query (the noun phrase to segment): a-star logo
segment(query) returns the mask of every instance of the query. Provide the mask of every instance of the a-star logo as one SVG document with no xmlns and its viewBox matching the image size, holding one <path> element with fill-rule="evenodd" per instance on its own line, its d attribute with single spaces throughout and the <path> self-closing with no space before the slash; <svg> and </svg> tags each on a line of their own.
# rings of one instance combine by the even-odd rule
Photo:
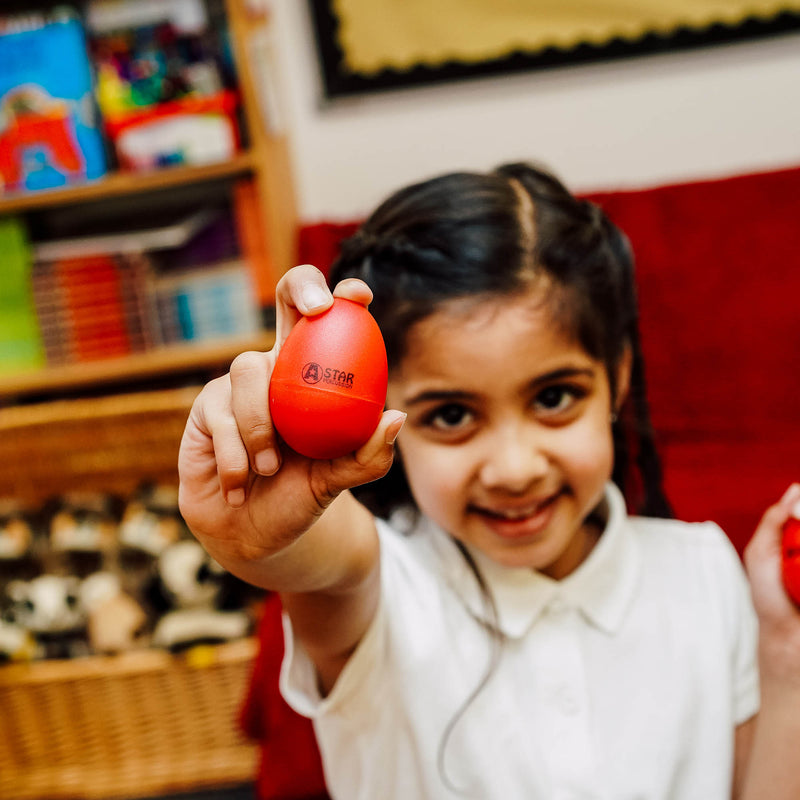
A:
<svg viewBox="0 0 800 800">
<path fill-rule="evenodd" d="M 303 367 L 301 371 L 301 376 L 304 382 L 311 385 L 317 384 L 321 382 L 325 384 L 349 390 L 353 390 L 355 377 L 354 373 L 330 367 L 323 367 L 315 362 L 307 362 Z"/>
<path fill-rule="evenodd" d="M 321 366 L 314 362 L 309 362 L 302 367 L 301 375 L 304 381 L 309 384 L 316 384 L 323 378 L 323 371 Z"/>
</svg>

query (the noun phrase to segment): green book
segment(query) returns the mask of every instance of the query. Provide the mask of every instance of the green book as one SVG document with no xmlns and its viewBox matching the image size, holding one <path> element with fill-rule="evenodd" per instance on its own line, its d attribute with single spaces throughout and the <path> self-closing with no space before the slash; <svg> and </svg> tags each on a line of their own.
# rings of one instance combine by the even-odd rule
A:
<svg viewBox="0 0 800 800">
<path fill-rule="evenodd" d="M 0 217 L 0 372 L 10 372 L 23 368 L 44 366 L 45 359 L 32 291 L 32 255 L 24 223 L 16 217 Z"/>
</svg>

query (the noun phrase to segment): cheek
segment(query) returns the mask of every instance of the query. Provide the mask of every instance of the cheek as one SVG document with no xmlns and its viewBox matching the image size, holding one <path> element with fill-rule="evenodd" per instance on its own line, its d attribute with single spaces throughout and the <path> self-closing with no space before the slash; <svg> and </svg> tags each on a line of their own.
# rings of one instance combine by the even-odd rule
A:
<svg viewBox="0 0 800 800">
<path fill-rule="evenodd" d="M 607 424 L 601 426 L 593 425 L 580 426 L 572 431 L 570 438 L 563 451 L 564 460 L 568 470 L 572 472 L 574 476 L 592 484 L 603 485 L 610 477 L 612 472 L 614 455 L 613 448 L 613 440 L 610 428 Z"/>
<path fill-rule="evenodd" d="M 398 444 L 407 480 L 420 511 L 440 522 L 442 515 L 457 505 L 459 497 L 463 494 L 466 478 L 464 461 L 453 457 L 453 453 L 446 448 L 437 447 L 418 442 L 411 437 L 404 438 L 404 432 L 401 432 Z"/>
</svg>

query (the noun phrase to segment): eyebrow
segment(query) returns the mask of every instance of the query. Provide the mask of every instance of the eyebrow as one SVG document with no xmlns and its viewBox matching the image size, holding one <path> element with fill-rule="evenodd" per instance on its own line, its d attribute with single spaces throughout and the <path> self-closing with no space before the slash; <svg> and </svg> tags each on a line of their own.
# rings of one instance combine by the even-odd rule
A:
<svg viewBox="0 0 800 800">
<path fill-rule="evenodd" d="M 452 402 L 467 401 L 477 396 L 473 393 L 458 389 L 454 390 L 424 390 L 405 399 L 406 406 L 411 406 L 433 402 Z M 582 377 L 589 378 L 594 378 L 597 370 L 590 368 L 564 367 L 538 376 L 529 382 L 526 387 L 527 390 L 534 390 L 540 386 L 551 384 L 560 381 Z"/>
</svg>

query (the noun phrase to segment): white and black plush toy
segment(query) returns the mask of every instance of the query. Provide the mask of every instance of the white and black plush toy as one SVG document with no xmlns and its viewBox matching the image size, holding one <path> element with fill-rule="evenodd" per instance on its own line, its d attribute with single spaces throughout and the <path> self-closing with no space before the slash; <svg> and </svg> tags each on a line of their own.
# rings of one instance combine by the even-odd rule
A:
<svg viewBox="0 0 800 800">
<path fill-rule="evenodd" d="M 164 485 L 148 485 L 140 488 L 128 502 L 125 508 L 119 528 L 119 539 L 122 546 L 157 556 L 167 547 L 189 535 L 189 531 L 179 512 L 177 487 Z"/>
<path fill-rule="evenodd" d="M 11 604 L 6 616 L 14 623 L 30 633 L 37 643 L 36 658 L 69 658 L 89 653 L 86 635 L 87 615 L 80 596 L 80 581 L 77 577 L 44 574 L 29 580 L 12 580 L 5 589 Z"/>
<path fill-rule="evenodd" d="M 158 560 L 157 577 L 149 593 L 152 605 L 163 612 L 156 624 L 152 640 L 155 645 L 177 651 L 200 643 L 218 643 L 246 636 L 251 629 L 251 617 L 243 608 L 231 603 L 228 589 L 236 580 L 209 556 L 199 543 L 193 540 L 184 540 L 171 545 L 164 549 Z"/>
<path fill-rule="evenodd" d="M 53 508 L 50 512 L 50 544 L 54 551 L 86 552 L 91 553 L 106 551 L 113 547 L 116 541 L 117 523 L 114 498 L 110 495 L 100 492 L 72 492 L 56 498 Z"/>
<path fill-rule="evenodd" d="M 11 619 L 0 618 L 0 665 L 9 662 L 30 660 L 36 656 L 36 642 L 32 635 L 24 628 Z"/>
</svg>

